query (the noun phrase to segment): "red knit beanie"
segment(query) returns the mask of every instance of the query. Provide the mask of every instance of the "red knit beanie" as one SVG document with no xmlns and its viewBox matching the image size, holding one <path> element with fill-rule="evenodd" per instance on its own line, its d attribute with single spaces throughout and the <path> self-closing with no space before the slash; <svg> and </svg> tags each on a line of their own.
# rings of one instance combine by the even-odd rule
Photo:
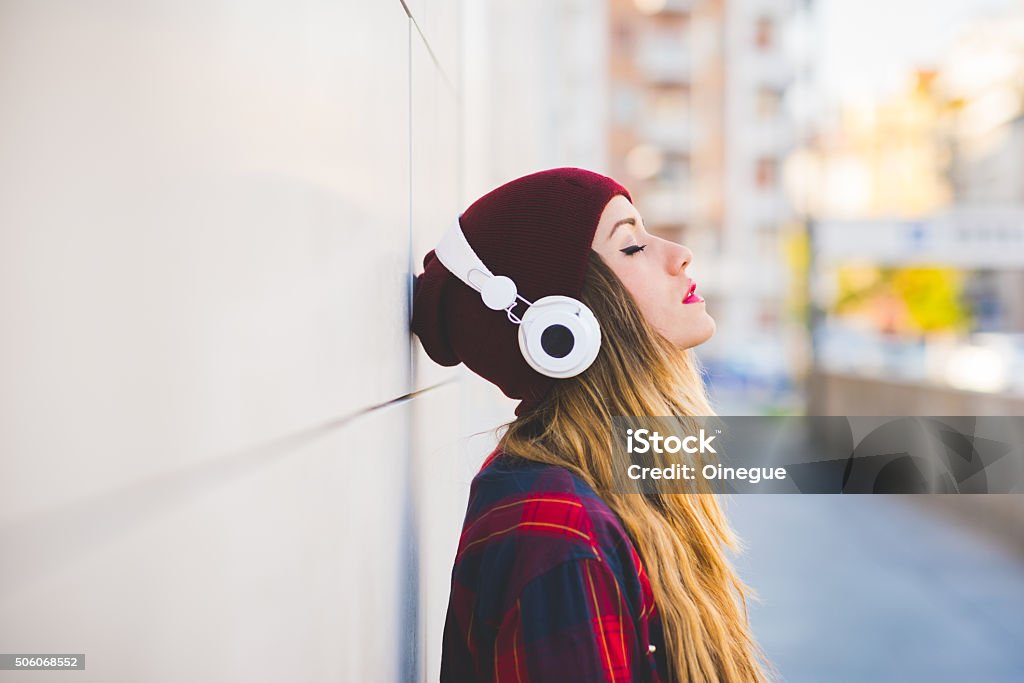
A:
<svg viewBox="0 0 1024 683">
<path fill-rule="evenodd" d="M 475 201 L 462 215 L 459 222 L 470 245 L 493 274 L 509 276 L 517 285 L 519 294 L 531 302 L 551 294 L 580 298 L 594 234 L 605 205 L 618 193 L 630 199 L 628 191 L 611 178 L 578 168 L 557 168 L 528 175 L 504 184 Z M 556 380 L 534 371 L 522 357 L 518 342 L 518 326 L 508 320 L 505 311 L 486 308 L 478 293 L 449 272 L 431 250 L 424 259 L 424 273 L 417 278 L 413 302 L 412 331 L 418 335 L 427 354 L 440 365 L 451 366 L 461 363 L 499 387 L 508 397 L 522 400 L 515 413 L 521 415 L 537 406 Z"/>
</svg>

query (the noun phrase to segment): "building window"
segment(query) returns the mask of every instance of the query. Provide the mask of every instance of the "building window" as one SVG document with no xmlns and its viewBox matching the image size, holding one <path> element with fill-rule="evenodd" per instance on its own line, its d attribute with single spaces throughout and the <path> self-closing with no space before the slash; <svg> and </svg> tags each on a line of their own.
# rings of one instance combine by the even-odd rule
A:
<svg viewBox="0 0 1024 683">
<path fill-rule="evenodd" d="M 778 165 L 776 160 L 772 158 L 759 158 L 756 164 L 756 184 L 758 188 L 765 189 L 772 189 L 776 187 L 777 183 Z"/>
<path fill-rule="evenodd" d="M 757 243 L 760 255 L 777 255 L 780 250 L 778 232 L 774 224 L 763 224 L 757 227 Z"/>
<path fill-rule="evenodd" d="M 774 33 L 775 29 L 774 24 L 774 20 L 769 16 L 763 16 L 757 19 L 755 27 L 755 43 L 758 49 L 767 50 L 773 47 L 775 39 Z"/>
<path fill-rule="evenodd" d="M 636 91 L 631 87 L 624 85 L 620 85 L 614 88 L 612 96 L 612 108 L 613 120 L 616 125 L 623 126 L 631 126 L 635 124 L 639 113 L 640 105 L 640 99 Z"/>
<path fill-rule="evenodd" d="M 756 100 L 756 113 L 759 118 L 764 119 L 771 119 L 776 117 L 779 111 L 781 100 L 781 93 L 777 90 L 773 88 L 763 86 L 758 89 Z"/>
<path fill-rule="evenodd" d="M 621 53 L 630 53 L 633 48 L 633 32 L 631 26 L 624 22 L 616 24 L 613 32 L 614 42 L 616 46 L 616 50 Z"/>
<path fill-rule="evenodd" d="M 763 301 L 759 307 L 757 318 L 757 324 L 761 331 L 772 331 L 778 328 L 780 320 L 778 306 L 776 303 L 769 301 Z"/>
<path fill-rule="evenodd" d="M 653 93 L 649 97 L 649 111 L 653 119 L 681 121 L 689 115 L 690 103 L 690 93 L 688 85 L 682 84 L 675 87 L 668 87 L 652 88 Z"/>
<path fill-rule="evenodd" d="M 653 15 L 657 14 L 666 8 L 666 0 L 634 0 L 634 3 L 637 9 L 644 15 Z"/>
<path fill-rule="evenodd" d="M 691 164 L 689 156 L 685 155 L 672 155 L 664 163 L 658 175 L 659 180 L 677 185 L 690 183 L 691 173 Z"/>
</svg>

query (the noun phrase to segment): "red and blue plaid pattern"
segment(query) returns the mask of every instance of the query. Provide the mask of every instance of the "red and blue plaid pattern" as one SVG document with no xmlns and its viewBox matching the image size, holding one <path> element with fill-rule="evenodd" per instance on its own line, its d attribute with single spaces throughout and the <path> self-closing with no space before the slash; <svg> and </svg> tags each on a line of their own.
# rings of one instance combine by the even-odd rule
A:
<svg viewBox="0 0 1024 683">
<path fill-rule="evenodd" d="M 563 468 L 531 462 L 511 455 L 493 453 L 473 482 L 467 513 L 452 576 L 452 586 L 443 644 L 441 681 L 457 683 L 493 682 L 667 681 L 663 636 L 650 585 L 635 548 L 619 519 L 587 484 Z"/>
</svg>

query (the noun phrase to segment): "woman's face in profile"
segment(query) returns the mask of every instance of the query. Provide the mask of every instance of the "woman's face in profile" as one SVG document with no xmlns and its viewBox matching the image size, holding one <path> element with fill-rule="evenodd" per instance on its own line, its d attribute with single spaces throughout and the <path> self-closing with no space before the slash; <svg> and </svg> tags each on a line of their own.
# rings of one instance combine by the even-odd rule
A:
<svg viewBox="0 0 1024 683">
<path fill-rule="evenodd" d="M 693 292 L 696 284 L 685 272 L 694 256 L 687 247 L 649 234 L 644 227 L 640 215 L 628 199 L 617 194 L 606 206 L 599 221 L 592 246 L 630 292 L 648 322 L 675 345 L 688 349 L 706 341 L 716 332 L 715 320 L 706 312 L 704 301 Z"/>
</svg>

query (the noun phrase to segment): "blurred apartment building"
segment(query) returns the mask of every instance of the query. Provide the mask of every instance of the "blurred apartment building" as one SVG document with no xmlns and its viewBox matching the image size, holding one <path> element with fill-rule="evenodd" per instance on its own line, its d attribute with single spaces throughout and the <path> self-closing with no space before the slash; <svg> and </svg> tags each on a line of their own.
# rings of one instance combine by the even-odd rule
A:
<svg viewBox="0 0 1024 683">
<path fill-rule="evenodd" d="M 1002 225 L 980 223 L 974 228 L 972 237 L 991 242 L 996 250 L 1024 253 L 1024 130 L 1024 8 L 1018 7 L 1016 11 L 1000 19 L 981 21 L 963 33 L 953 46 L 942 68 L 942 87 L 953 106 L 947 127 L 950 132 L 950 159 L 948 174 L 956 204 L 974 208 L 993 207 L 1007 216 Z M 984 331 L 1024 333 L 1024 301 L 1020 295 L 1024 288 L 1024 263 L 1024 259 L 1013 269 L 982 268 L 973 273 L 966 292 L 975 305 L 977 329 Z"/>
<path fill-rule="evenodd" d="M 927 388 L 903 409 L 926 406 L 925 395 L 952 397 L 949 388 L 1007 397 L 1003 402 L 988 403 L 988 411 L 1005 412 L 1024 390 L 1024 304 L 1019 293 L 1024 290 L 1024 10 L 968 24 L 935 65 L 908 73 L 904 87 L 880 100 L 845 104 L 831 123 L 823 126 L 812 147 L 797 155 L 815 182 L 808 185 L 808 209 L 815 219 L 818 304 L 830 311 L 817 358 L 826 371 L 851 372 L 883 382 L 922 383 Z M 961 410 L 981 412 L 978 393 L 962 395 Z M 911 280 L 931 284 L 921 289 L 904 285 Z M 834 403 L 833 410 L 842 412 L 858 408 Z M 852 315 L 843 311 L 852 301 L 858 310 Z M 895 395 L 895 386 L 887 383 L 884 392 Z M 855 396 L 847 387 L 840 394 Z"/>
<path fill-rule="evenodd" d="M 810 212 L 824 219 L 915 218 L 943 209 L 953 200 L 947 172 L 950 150 L 947 128 L 951 107 L 938 88 L 936 70 L 922 70 L 909 74 L 904 89 L 885 100 L 843 105 L 831 124 L 824 125 L 814 144 L 816 183 L 807 198 Z"/>
<path fill-rule="evenodd" d="M 781 245 L 797 216 L 783 189 L 782 168 L 802 135 L 784 103 L 805 67 L 787 44 L 787 33 L 807 4 L 798 0 L 611 0 L 608 5 L 610 97 L 609 169 L 633 190 L 635 201 L 651 231 L 688 245 L 696 254 L 692 272 L 722 332 L 703 349 L 706 363 L 726 376 L 744 375 L 784 384 L 803 365 L 802 331 L 785 314 L 793 273 L 787 268 Z"/>
<path fill-rule="evenodd" d="M 1005 17 L 978 22 L 963 33 L 953 45 L 941 67 L 941 87 L 953 105 L 949 125 L 951 143 L 950 178 L 956 200 L 961 203 L 1024 204 L 1024 6 Z"/>
</svg>

